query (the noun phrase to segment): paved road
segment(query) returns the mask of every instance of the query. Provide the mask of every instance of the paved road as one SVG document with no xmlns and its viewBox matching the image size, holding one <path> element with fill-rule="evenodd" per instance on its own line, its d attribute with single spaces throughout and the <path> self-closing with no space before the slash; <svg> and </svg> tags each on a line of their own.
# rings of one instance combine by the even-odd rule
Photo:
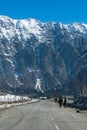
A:
<svg viewBox="0 0 87 130">
<path fill-rule="evenodd" d="M 59 109 L 58 104 L 55 103 L 50 101 L 41 101 L 41 102 L 30 104 L 20 106 L 12 108 L 10 108 L 6 110 L 0 110 L 0 130 L 87 130 L 87 113 L 85 114 L 80 113 L 76 113 L 75 110 L 74 110 L 67 108 L 60 108 Z"/>
</svg>

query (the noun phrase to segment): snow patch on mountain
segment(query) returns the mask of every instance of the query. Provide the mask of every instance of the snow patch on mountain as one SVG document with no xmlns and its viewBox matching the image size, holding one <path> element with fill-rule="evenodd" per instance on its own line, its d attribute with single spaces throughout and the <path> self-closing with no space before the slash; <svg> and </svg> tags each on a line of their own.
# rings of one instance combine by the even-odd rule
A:
<svg viewBox="0 0 87 130">
<path fill-rule="evenodd" d="M 37 91 L 41 91 L 43 94 L 44 92 L 41 88 L 41 79 L 37 78 L 37 79 L 36 83 L 35 88 Z"/>
</svg>

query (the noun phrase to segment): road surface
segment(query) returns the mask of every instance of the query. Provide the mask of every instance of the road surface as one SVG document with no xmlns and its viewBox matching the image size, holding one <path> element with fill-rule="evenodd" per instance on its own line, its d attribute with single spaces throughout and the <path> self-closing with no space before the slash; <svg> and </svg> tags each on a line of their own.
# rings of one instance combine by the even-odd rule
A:
<svg viewBox="0 0 87 130">
<path fill-rule="evenodd" d="M 11 108 L 4 110 L 0 110 L 0 130 L 87 130 L 87 113 L 83 114 L 84 113 L 76 113 L 76 111 L 72 109 L 66 108 L 59 108 L 58 104 L 55 103 L 51 101 L 41 101 L 36 103 L 23 105 Z"/>
</svg>

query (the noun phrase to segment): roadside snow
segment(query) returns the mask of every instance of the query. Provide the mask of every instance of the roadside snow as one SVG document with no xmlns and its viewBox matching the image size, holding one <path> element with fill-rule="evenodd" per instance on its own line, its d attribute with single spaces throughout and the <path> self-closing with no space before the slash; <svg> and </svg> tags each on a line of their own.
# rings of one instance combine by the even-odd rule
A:
<svg viewBox="0 0 87 130">
<path fill-rule="evenodd" d="M 25 96 L 17 96 L 9 94 L 5 94 L 7 95 L 0 95 L 0 109 L 8 108 L 14 106 L 16 106 L 28 103 L 33 103 L 38 102 L 41 100 L 35 99 L 30 99 L 29 97 Z"/>
<path fill-rule="evenodd" d="M 0 110 L 2 108 L 14 106 L 14 105 L 17 106 L 15 105 L 20 105 L 22 103 L 26 103 L 23 101 L 30 101 L 31 99 L 29 97 L 25 96 L 19 96 L 8 94 L 4 95 L 0 95 Z"/>
<path fill-rule="evenodd" d="M 0 98 L 0 102 L 7 102 L 20 101 L 22 99 L 29 100 L 29 98 L 28 97 L 18 96 L 7 94 L 5 95 L 1 95 Z"/>
</svg>

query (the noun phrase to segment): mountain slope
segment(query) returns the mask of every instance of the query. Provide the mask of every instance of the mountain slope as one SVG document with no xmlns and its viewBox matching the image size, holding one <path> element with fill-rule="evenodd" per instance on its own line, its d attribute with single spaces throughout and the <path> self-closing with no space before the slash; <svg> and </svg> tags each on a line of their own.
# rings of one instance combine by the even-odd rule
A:
<svg viewBox="0 0 87 130">
<path fill-rule="evenodd" d="M 35 90 L 42 91 L 54 90 L 61 89 L 66 90 L 66 86 L 68 85 L 67 89 L 73 93 L 75 89 L 77 91 L 75 92 L 80 91 L 77 86 L 80 82 L 81 81 L 76 82 L 80 73 L 85 77 L 82 81 L 82 85 L 84 84 L 86 91 L 86 76 L 85 78 L 86 73 L 83 72 L 87 71 L 86 67 L 87 65 L 86 59 L 87 41 L 87 26 L 86 24 L 74 23 L 66 25 L 59 22 L 55 22 L 41 23 L 40 21 L 33 19 L 15 20 L 10 18 L 6 16 L 0 16 L 0 88 L 8 91 L 15 87 L 23 89 L 23 91 L 30 92 Z"/>
</svg>

